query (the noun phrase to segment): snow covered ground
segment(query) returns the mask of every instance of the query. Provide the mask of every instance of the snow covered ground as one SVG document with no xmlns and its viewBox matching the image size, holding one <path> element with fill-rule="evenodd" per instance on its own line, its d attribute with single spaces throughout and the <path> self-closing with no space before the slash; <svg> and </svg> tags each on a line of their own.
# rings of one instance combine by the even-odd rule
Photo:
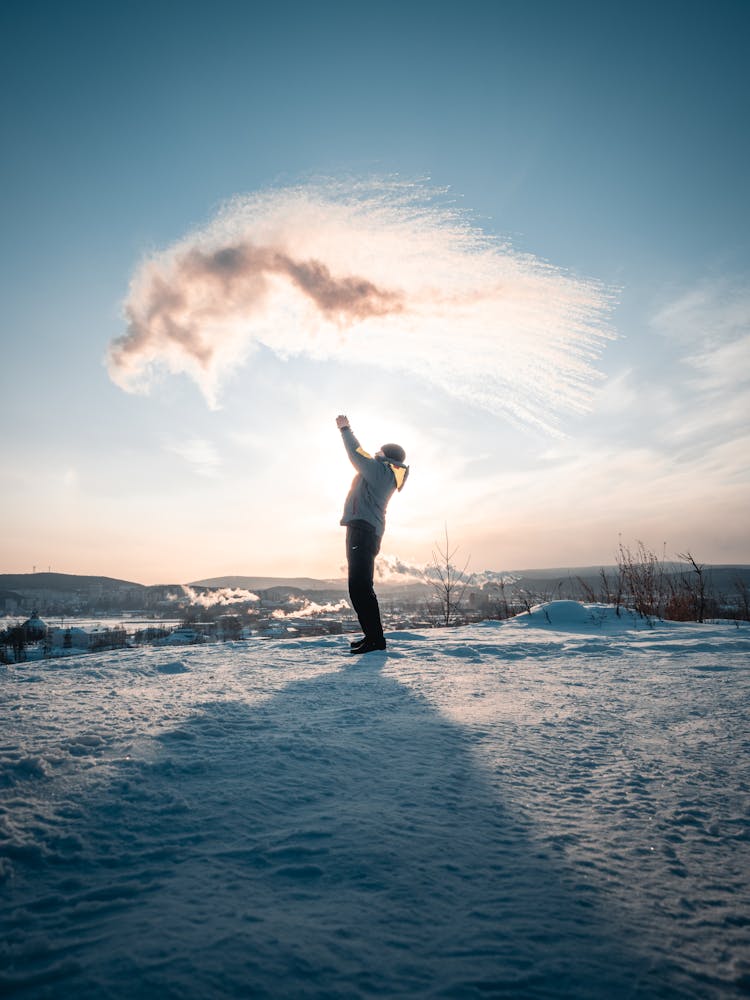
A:
<svg viewBox="0 0 750 1000">
<path fill-rule="evenodd" d="M 747 626 L 654 624 L 616 617 L 611 609 L 558 602 L 509 622 L 389 636 L 388 654 L 349 657 L 348 636 L 112 652 L 0 667 L 0 993 L 22 997 L 143 998 L 572 997 L 730 998 L 750 993 L 750 735 L 748 731 L 750 632 Z"/>
</svg>

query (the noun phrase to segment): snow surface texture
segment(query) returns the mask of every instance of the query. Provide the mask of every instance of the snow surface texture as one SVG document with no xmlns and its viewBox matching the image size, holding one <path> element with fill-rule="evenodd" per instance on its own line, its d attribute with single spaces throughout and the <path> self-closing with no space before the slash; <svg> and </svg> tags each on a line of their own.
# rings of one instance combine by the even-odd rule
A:
<svg viewBox="0 0 750 1000">
<path fill-rule="evenodd" d="M 611 609 L 556 602 L 510 622 L 390 636 L 389 653 L 349 657 L 347 636 L 332 637 L 106 653 L 1 668 L 0 813 L 0 993 L 22 997 L 129 998 L 292 997 L 437 997 L 714 998 L 746 995 L 750 987 L 748 933 L 750 860 L 747 720 L 750 648 L 747 626 L 655 624 L 615 617 Z"/>
</svg>

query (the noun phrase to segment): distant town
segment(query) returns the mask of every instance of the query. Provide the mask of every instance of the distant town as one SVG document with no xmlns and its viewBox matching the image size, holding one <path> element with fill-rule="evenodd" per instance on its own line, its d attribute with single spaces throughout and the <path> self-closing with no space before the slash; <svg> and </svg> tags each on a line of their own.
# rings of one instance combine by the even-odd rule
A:
<svg viewBox="0 0 750 1000">
<path fill-rule="evenodd" d="M 31 655 L 61 655 L 151 643 L 173 645 L 342 633 L 357 630 L 358 625 L 348 600 L 345 581 L 304 580 L 302 586 L 283 580 L 274 581 L 268 578 L 238 578 L 201 583 L 148 586 L 111 578 L 48 573 L 0 575 L 0 658 L 10 663 Z M 385 593 L 380 603 L 387 627 L 429 628 L 433 623 L 428 590 L 420 597 L 400 587 L 401 593 Z"/>
<path fill-rule="evenodd" d="M 192 583 L 148 586 L 112 578 L 51 573 L 0 574 L 0 663 L 151 644 L 184 645 L 211 642 L 234 642 L 356 632 L 360 628 L 349 603 L 345 580 L 286 579 L 265 577 L 222 577 Z M 422 579 L 377 584 L 385 630 L 413 630 L 455 626 L 487 619 L 505 619 L 552 600 L 566 599 L 613 604 L 645 616 L 700 621 L 715 617 L 749 621 L 750 566 L 702 566 L 694 562 L 662 564 L 643 550 L 613 567 L 535 570 L 504 574 L 435 573 Z"/>
</svg>

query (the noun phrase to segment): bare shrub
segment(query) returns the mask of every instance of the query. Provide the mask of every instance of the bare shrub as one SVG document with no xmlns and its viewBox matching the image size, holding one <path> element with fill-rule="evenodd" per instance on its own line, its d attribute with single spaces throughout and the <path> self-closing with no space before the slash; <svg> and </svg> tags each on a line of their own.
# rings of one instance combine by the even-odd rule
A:
<svg viewBox="0 0 750 1000">
<path fill-rule="evenodd" d="M 706 566 L 698 562 L 689 550 L 676 556 L 680 563 L 667 563 L 664 555 L 660 558 L 639 541 L 634 551 L 620 541 L 617 561 L 618 573 L 617 606 L 621 603 L 647 618 L 655 617 L 677 621 L 694 621 L 703 623 L 708 615 L 718 613 L 719 607 L 711 592 L 711 578 Z"/>
<path fill-rule="evenodd" d="M 678 621 L 691 621 L 704 622 L 710 603 L 709 586 L 709 576 L 704 565 L 698 563 L 691 553 L 688 551 L 677 556 L 687 568 L 670 580 L 670 594 L 664 610 L 665 617 Z"/>
<path fill-rule="evenodd" d="M 621 610 L 623 597 L 622 590 L 622 577 L 620 573 L 616 573 L 613 581 L 610 581 L 605 569 L 603 567 L 600 571 L 601 591 L 601 595 L 600 599 L 603 603 L 614 604 L 618 615 L 619 615 Z"/>
<path fill-rule="evenodd" d="M 646 548 L 643 542 L 638 541 L 635 553 L 621 541 L 618 548 L 617 563 L 621 594 L 626 605 L 631 607 L 638 613 L 645 617 L 663 617 L 668 594 L 665 578 L 665 561 Z"/>
<path fill-rule="evenodd" d="M 462 569 L 458 569 L 452 562 L 459 548 L 450 549 L 448 530 L 446 524 L 444 547 L 437 545 L 432 554 L 432 561 L 429 568 L 433 571 L 434 576 L 429 580 L 438 602 L 438 618 L 441 624 L 445 626 L 456 624 L 461 600 L 470 581 L 466 571 L 471 557 L 468 557 Z"/>
</svg>

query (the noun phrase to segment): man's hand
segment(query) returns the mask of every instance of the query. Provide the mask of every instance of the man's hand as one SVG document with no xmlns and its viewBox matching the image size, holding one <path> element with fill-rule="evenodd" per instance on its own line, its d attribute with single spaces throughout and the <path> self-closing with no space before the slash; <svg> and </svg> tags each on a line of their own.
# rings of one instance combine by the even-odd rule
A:
<svg viewBox="0 0 750 1000">
<path fill-rule="evenodd" d="M 349 428 L 350 426 L 348 417 L 344 415 L 339 415 L 336 419 L 336 424 L 338 429 Z"/>
</svg>

